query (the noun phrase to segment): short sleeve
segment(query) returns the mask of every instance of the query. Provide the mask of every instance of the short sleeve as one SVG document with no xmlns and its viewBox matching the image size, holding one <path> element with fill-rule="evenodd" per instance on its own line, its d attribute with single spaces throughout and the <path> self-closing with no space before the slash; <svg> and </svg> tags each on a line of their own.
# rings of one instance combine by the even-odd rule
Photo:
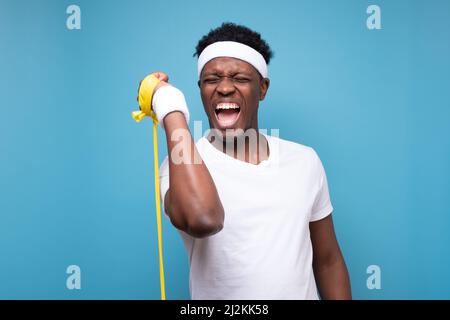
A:
<svg viewBox="0 0 450 320">
<path fill-rule="evenodd" d="M 314 175 L 318 180 L 318 186 L 311 212 L 310 222 L 317 221 L 322 219 L 326 217 L 332 213 L 333 209 L 330 198 L 327 179 L 325 171 L 321 161 L 317 154 L 314 152 L 316 160 L 315 171 L 316 169 L 316 174 Z"/>
<path fill-rule="evenodd" d="M 168 157 L 166 157 L 162 163 L 159 170 L 160 189 L 161 201 L 162 207 L 165 213 L 164 206 L 164 202 L 165 196 L 169 188 L 169 166 Z"/>
</svg>

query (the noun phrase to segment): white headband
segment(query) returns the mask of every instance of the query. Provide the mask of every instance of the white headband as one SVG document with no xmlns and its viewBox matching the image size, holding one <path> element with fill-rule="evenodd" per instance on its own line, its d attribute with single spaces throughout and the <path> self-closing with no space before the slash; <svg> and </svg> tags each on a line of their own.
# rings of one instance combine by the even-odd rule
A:
<svg viewBox="0 0 450 320">
<path fill-rule="evenodd" d="M 220 41 L 212 44 L 208 46 L 203 50 L 198 59 L 198 76 L 200 77 L 201 72 L 205 64 L 211 60 L 218 57 L 230 57 L 239 59 L 247 62 L 254 66 L 264 78 L 268 78 L 268 70 L 266 62 L 263 56 L 257 51 L 249 46 L 238 42 L 230 41 Z"/>
</svg>

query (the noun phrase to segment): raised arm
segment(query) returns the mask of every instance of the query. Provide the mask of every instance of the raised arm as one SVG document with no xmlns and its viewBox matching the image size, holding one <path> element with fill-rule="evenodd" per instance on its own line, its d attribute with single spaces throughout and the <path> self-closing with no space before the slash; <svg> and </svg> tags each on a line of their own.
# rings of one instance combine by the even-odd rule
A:
<svg viewBox="0 0 450 320">
<path fill-rule="evenodd" d="M 167 142 L 169 162 L 169 188 L 164 198 L 165 210 L 173 225 L 177 228 L 195 237 L 201 238 L 215 234 L 223 228 L 224 218 L 224 210 L 213 180 L 206 166 L 200 157 L 188 127 L 186 119 L 182 112 L 176 111 L 167 114 L 163 119 L 164 128 Z M 160 71 L 155 74 L 161 81 L 155 89 L 155 94 L 162 86 L 168 86 L 168 76 Z M 166 90 L 163 94 L 170 94 L 170 90 Z M 155 112 L 159 113 L 158 108 L 154 108 Z"/>
</svg>

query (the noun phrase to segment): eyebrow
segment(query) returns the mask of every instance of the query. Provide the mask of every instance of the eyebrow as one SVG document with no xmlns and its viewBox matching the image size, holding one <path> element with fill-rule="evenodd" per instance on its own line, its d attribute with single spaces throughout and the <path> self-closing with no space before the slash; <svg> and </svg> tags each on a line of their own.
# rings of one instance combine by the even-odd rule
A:
<svg viewBox="0 0 450 320">
<path fill-rule="evenodd" d="M 223 76 L 223 72 L 222 72 L 219 70 L 213 70 L 209 71 L 206 71 L 203 76 L 209 76 L 214 75 L 219 76 Z M 250 77 L 251 77 L 251 73 L 247 71 L 233 71 L 228 73 L 232 75 L 233 76 L 240 75 L 244 75 Z"/>
</svg>

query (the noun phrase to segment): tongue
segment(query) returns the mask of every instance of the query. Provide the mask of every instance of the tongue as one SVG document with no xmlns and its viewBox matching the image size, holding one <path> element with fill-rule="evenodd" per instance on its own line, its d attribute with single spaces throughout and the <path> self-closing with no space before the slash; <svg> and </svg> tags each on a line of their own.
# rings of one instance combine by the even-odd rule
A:
<svg viewBox="0 0 450 320">
<path fill-rule="evenodd" d="M 238 110 L 234 109 L 226 109 L 220 111 L 217 116 L 218 116 L 218 120 L 224 123 L 230 123 L 236 120 L 238 116 L 239 112 Z"/>
</svg>

